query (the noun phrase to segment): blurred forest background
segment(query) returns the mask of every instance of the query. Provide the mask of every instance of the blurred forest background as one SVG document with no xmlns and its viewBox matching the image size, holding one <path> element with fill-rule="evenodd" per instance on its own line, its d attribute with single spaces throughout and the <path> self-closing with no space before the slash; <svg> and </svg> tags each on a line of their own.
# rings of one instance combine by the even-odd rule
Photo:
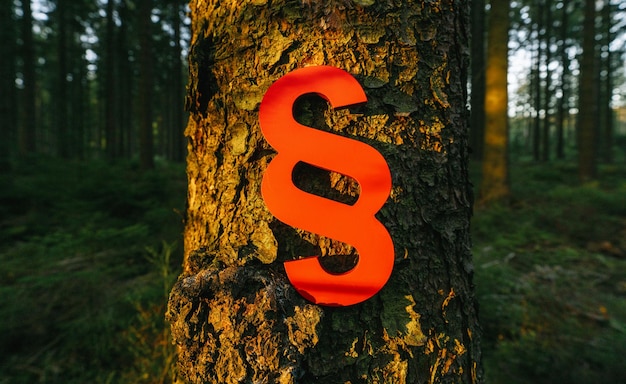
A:
<svg viewBox="0 0 626 384">
<path fill-rule="evenodd" d="M 0 0 L 0 267 L 0 383 L 175 383 L 175 354 L 163 316 L 169 291 L 179 272 L 186 185 L 184 162 L 186 55 L 190 34 L 185 1 L 137 0 Z M 488 380 L 493 383 L 577 383 L 626 382 L 623 358 L 626 352 L 626 4 L 622 0 L 516 0 L 507 3 L 510 15 L 508 42 L 508 196 L 506 200 L 477 203 L 472 224 L 476 283 L 482 324 L 484 361 Z M 471 135 L 473 180 L 479 197 L 486 123 L 484 109 L 486 54 L 490 8 L 488 0 L 472 1 Z M 577 141 L 582 131 L 590 131 L 592 140 Z M 590 110 L 592 119 L 581 122 L 582 110 Z M 582 146 L 590 147 L 591 156 L 581 157 Z"/>
</svg>

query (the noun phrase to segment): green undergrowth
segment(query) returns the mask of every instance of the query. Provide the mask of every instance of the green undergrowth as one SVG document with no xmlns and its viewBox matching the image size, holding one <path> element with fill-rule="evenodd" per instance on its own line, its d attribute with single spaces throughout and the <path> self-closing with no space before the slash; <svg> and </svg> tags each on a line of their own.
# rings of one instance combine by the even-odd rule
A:
<svg viewBox="0 0 626 384">
<path fill-rule="evenodd" d="M 0 383 L 174 383 L 174 352 L 164 317 L 167 296 L 181 264 L 182 213 L 185 196 L 184 166 L 160 163 L 155 171 L 141 173 L 130 164 L 77 163 L 46 159 L 36 159 L 16 166 L 10 175 L 0 175 L 0 373 Z M 476 208 L 472 223 L 475 264 L 475 278 L 483 335 L 483 353 L 488 384 L 626 382 L 623 360 L 626 350 L 626 167 L 602 167 L 600 181 L 580 186 L 574 166 L 568 164 L 532 165 L 515 163 L 512 167 L 513 199 L 510 204 Z"/>
<path fill-rule="evenodd" d="M 541 165 L 514 164 L 511 172 L 513 200 L 510 204 L 476 209 L 472 223 L 475 265 L 475 281 L 480 308 L 481 325 L 484 331 L 483 352 L 488 383 L 564 383 L 579 384 L 609 382 L 626 382 L 626 372 L 622 366 L 626 349 L 626 167 L 602 167 L 599 181 L 579 186 L 575 167 L 568 165 Z"/>
<path fill-rule="evenodd" d="M 141 172 L 130 164 L 109 164 L 102 162 L 69 162 L 52 159 L 35 158 L 14 167 L 10 174 L 0 175 L 0 334 L 0 383 L 162 383 L 164 367 L 172 375 L 173 352 L 163 319 L 168 289 L 181 262 L 182 213 L 185 195 L 185 178 L 183 165 L 159 164 L 154 171 Z"/>
</svg>

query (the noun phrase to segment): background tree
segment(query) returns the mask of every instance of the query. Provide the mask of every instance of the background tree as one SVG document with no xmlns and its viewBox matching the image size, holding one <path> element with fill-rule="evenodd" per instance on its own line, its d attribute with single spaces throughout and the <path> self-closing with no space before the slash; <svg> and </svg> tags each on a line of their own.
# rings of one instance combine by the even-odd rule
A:
<svg viewBox="0 0 626 384">
<path fill-rule="evenodd" d="M 599 102 L 599 116 L 601 120 L 601 134 L 601 154 L 600 159 L 607 163 L 612 163 L 614 158 L 613 154 L 614 128 L 613 107 L 612 103 L 614 83 L 613 81 L 614 73 L 614 66 L 613 61 L 615 56 L 611 48 L 615 35 L 613 31 L 613 7 L 610 0 L 605 0 L 601 12 L 601 27 L 602 40 L 600 46 L 600 53 L 598 69 L 598 84 L 600 93 Z"/>
<path fill-rule="evenodd" d="M 489 15 L 488 34 L 485 109 L 486 118 L 485 139 L 481 181 L 480 196 L 481 201 L 486 202 L 503 199 L 509 197 L 508 158 L 508 91 L 507 82 L 508 64 L 509 1 L 492 1 Z"/>
<path fill-rule="evenodd" d="M 569 0 L 563 0 L 561 7 L 561 21 L 559 29 L 559 57 L 561 65 L 560 86 L 561 94 L 557 101 L 556 132 L 556 159 L 562 159 L 565 157 L 565 139 L 566 119 L 569 114 L 569 103 L 570 61 L 568 52 L 569 16 L 571 12 Z"/>
<path fill-rule="evenodd" d="M 106 24 L 104 38 L 105 38 L 104 65 L 105 83 L 104 81 L 105 95 L 104 103 L 105 105 L 105 138 L 106 154 L 109 159 L 113 159 L 119 156 L 121 144 L 121 138 L 119 126 L 120 120 L 117 118 L 118 114 L 117 102 L 118 96 L 118 88 L 117 80 L 119 76 L 116 65 L 116 27 L 114 19 L 115 4 L 115 0 L 108 0 L 106 4 Z"/>
<path fill-rule="evenodd" d="M 580 114 L 576 107 L 579 103 L 582 58 L 584 30 L 584 2 L 580 0 L 513 1 L 516 8 L 512 22 L 512 56 L 516 57 L 511 66 L 513 73 L 520 75 L 512 85 L 516 88 L 515 100 L 522 112 L 514 117 L 512 135 L 513 141 L 523 137 L 529 145 L 513 147 L 514 155 L 523 157 L 529 155 L 536 161 L 547 161 L 554 153 L 559 160 L 569 160 L 577 157 L 576 127 Z M 614 80 L 621 77 L 624 69 L 619 25 L 624 25 L 623 6 L 610 1 L 597 3 L 598 13 L 595 19 L 594 57 L 596 97 L 593 102 L 597 111 L 595 115 L 596 143 L 599 158 L 607 161 L 616 148 L 613 137 L 617 128 L 613 127 L 616 109 L 623 104 L 623 99 L 616 90 L 619 86 Z M 531 72 L 527 79 L 518 68 Z M 530 127 L 526 133 L 519 130 L 520 126 Z M 522 59 L 529 56 L 530 60 Z"/>
<path fill-rule="evenodd" d="M 471 2 L 471 66 L 471 111 L 470 134 L 470 146 L 472 150 L 472 158 L 476 160 L 482 160 L 483 148 L 484 143 L 485 115 L 484 109 L 485 93 L 485 24 L 486 16 L 484 0 L 476 0 Z"/>
<path fill-rule="evenodd" d="M 4 42 L 0 46 L 0 55 L 3 59 L 0 62 L 0 89 L 3 89 L 0 93 L 0 174 L 9 169 L 10 165 L 10 154 L 11 144 L 16 133 L 17 116 L 15 112 L 17 107 L 16 99 L 17 95 L 15 82 L 16 64 L 16 40 L 17 32 L 16 23 L 14 17 L 14 6 L 12 0 L 3 0 L 0 4 L 0 24 L 3 26 L 0 30 L 0 41 Z"/>
<path fill-rule="evenodd" d="M 33 21 L 30 1 L 26 0 L 22 0 L 22 12 L 21 31 L 22 45 L 21 49 L 23 90 L 21 114 L 21 121 L 18 134 L 20 154 L 24 155 L 29 153 L 33 153 L 36 149 L 36 132 L 37 122 L 36 91 L 35 50 L 33 32 Z"/>
<path fill-rule="evenodd" d="M 579 115 L 577 131 L 579 177 L 583 182 L 595 178 L 597 174 L 596 144 L 596 134 L 595 119 L 597 111 L 597 105 L 596 101 L 597 94 L 595 84 L 595 30 L 595 2 L 592 0 L 585 0 L 584 7 L 583 43 L 582 47 L 581 70 L 579 92 Z"/>
<path fill-rule="evenodd" d="M 244 2 L 191 1 L 192 33 L 188 103 L 192 116 L 186 131 L 191 143 L 187 166 L 189 181 L 188 208 L 186 219 L 184 270 L 170 296 L 168 316 L 179 352 L 179 368 L 190 383 L 278 382 L 283 383 L 386 383 L 443 382 L 470 383 L 482 381 L 478 328 L 471 283 L 471 258 L 469 247 L 470 186 L 468 176 L 466 84 L 469 13 L 467 2 L 450 0 L 436 3 L 248 1 Z M 298 295 L 286 279 L 281 262 L 303 255 L 324 255 L 322 262 L 337 273 L 337 263 L 355 261 L 348 245 L 280 224 L 267 210 L 260 195 L 261 178 L 274 153 L 260 133 L 257 110 L 264 93 L 275 80 L 299 67 L 323 64 L 340 67 L 354 74 L 367 91 L 369 103 L 352 111 L 332 111 L 316 98 L 307 98 L 296 106 L 296 117 L 301 123 L 368 143 L 380 151 L 388 161 L 393 177 L 393 193 L 379 215 L 395 242 L 396 266 L 388 284 L 372 299 L 350 307 L 322 307 L 311 304 Z M 345 201 L 359 195 L 357 184 L 338 174 L 303 166 L 293 175 L 302 189 Z"/>
<path fill-rule="evenodd" d="M 145 100 L 148 107 L 153 111 L 145 132 L 151 132 L 162 140 L 163 145 L 153 149 L 153 155 L 182 161 L 185 145 L 182 138 L 184 116 L 180 106 L 181 90 L 184 86 L 184 68 L 187 33 L 184 2 L 151 1 L 142 25 L 139 20 L 139 3 L 123 0 L 95 2 L 88 0 L 15 1 L 13 6 L 4 7 L 7 28 L 2 31 L 12 43 L 5 46 L 7 60 L 5 82 L 15 84 L 3 96 L 11 99 L 13 113 L 20 112 L 14 131 L 5 142 L 14 152 L 3 150 L 2 154 L 15 159 L 17 154 L 36 153 L 58 157 L 90 159 L 104 157 L 112 159 L 137 157 L 139 150 L 140 100 Z M 145 53 L 159 48 L 165 54 L 153 57 L 146 69 L 139 64 L 142 50 L 139 36 L 147 36 L 142 43 L 152 45 Z M 149 83 L 148 99 L 138 98 L 142 73 L 153 79 Z M 148 34 L 139 34 L 141 28 L 150 30 Z M 159 74 L 159 78 L 154 81 L 154 73 Z"/>
<path fill-rule="evenodd" d="M 139 31 L 139 62 L 140 70 L 138 98 L 139 130 L 139 149 L 140 165 L 142 169 L 150 169 L 154 167 L 153 118 L 152 114 L 153 86 L 153 77 L 152 30 L 151 26 L 152 6 L 152 0 L 139 0 L 138 5 Z"/>
</svg>

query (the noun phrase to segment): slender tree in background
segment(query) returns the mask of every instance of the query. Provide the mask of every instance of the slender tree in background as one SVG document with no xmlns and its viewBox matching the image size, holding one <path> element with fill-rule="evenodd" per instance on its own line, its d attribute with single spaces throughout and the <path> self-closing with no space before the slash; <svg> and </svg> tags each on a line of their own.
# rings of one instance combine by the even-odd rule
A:
<svg viewBox="0 0 626 384">
<path fill-rule="evenodd" d="M 67 158 L 92 158 L 104 155 L 109 158 L 137 156 L 140 141 L 145 144 L 149 140 L 139 140 L 139 121 L 175 120 L 182 120 L 181 91 L 184 76 L 181 41 L 188 37 L 181 33 L 186 27 L 183 22 L 184 8 L 182 0 L 175 3 L 149 0 L 147 6 L 139 7 L 140 2 L 77 0 L 52 0 L 47 1 L 12 1 L 2 8 L 2 32 L 4 37 L 2 70 L 7 72 L 1 78 L 7 82 L 1 96 L 8 101 L 2 104 L 8 114 L 15 114 L 15 122 L 5 131 L 8 135 L 3 144 L 15 149 L 1 152 L 12 156 L 37 153 Z M 153 131 L 160 136 L 178 140 L 178 147 L 183 147 L 176 156 L 172 155 L 173 148 L 156 153 L 167 158 L 181 159 L 184 147 L 180 138 L 183 123 L 176 123 L 177 135 L 170 131 L 170 125 L 162 126 L 145 123 L 143 132 L 149 134 Z M 151 119 L 140 119 L 140 100 L 146 101 L 142 111 L 150 110 Z M 152 96 L 158 85 L 159 92 L 171 100 L 163 102 Z M 160 42 L 163 55 L 153 55 L 154 41 Z M 146 80 L 141 84 L 150 84 L 140 99 L 140 79 Z M 168 81 L 156 83 L 152 77 L 158 73 Z M 149 7 L 142 25 L 138 12 Z M 151 47 L 142 51 L 140 36 L 144 36 L 143 42 Z M 140 64 L 142 57 L 148 64 Z M 151 18 L 151 14 L 164 17 Z M 151 146 L 141 144 L 142 149 Z"/>
<path fill-rule="evenodd" d="M 582 46 L 581 71 L 579 85 L 579 114 L 577 130 L 578 158 L 579 176 L 582 182 L 597 178 L 596 146 L 596 130 L 595 121 L 597 110 L 597 97 L 595 83 L 595 9 L 595 0 L 585 0 L 584 7 L 583 42 Z"/>
<path fill-rule="evenodd" d="M 138 6 L 139 28 L 139 42 L 140 46 L 139 59 L 139 65 L 140 69 L 139 82 L 138 108 L 139 118 L 139 149 L 140 165 L 142 169 L 152 169 L 154 166 L 154 156 L 152 108 L 153 92 L 152 86 L 153 66 L 151 21 L 152 9 L 152 0 L 139 0 Z"/>
<path fill-rule="evenodd" d="M 602 127 L 602 160 L 607 163 L 613 163 L 613 141 L 614 131 L 612 103 L 613 83 L 613 55 L 610 47 L 613 40 L 612 26 L 613 26 L 612 8 L 610 0 L 605 0 L 602 9 L 602 22 L 604 39 L 601 58 L 600 73 L 604 75 L 601 87 L 603 95 L 599 100 L 602 100 L 601 109 L 601 113 L 603 122 Z"/>
<path fill-rule="evenodd" d="M 419 382 L 482 383 L 478 328 L 471 280 L 472 266 L 469 235 L 471 192 L 468 175 L 466 90 L 469 8 L 466 1 L 447 0 L 438 2 L 305 1 L 191 1 L 192 34 L 188 104 L 192 116 L 186 131 L 190 144 L 187 166 L 189 185 L 185 237 L 184 271 L 170 295 L 168 317 L 179 353 L 179 369 L 190 383 L 414 383 Z M 324 307 L 311 304 L 297 294 L 287 280 L 281 262 L 301 256 L 326 255 L 322 260 L 345 260 L 346 244 L 281 224 L 267 211 L 260 193 L 261 180 L 274 152 L 260 132 L 257 107 L 271 83 L 295 69 L 313 65 L 328 65 L 342 68 L 354 75 L 367 91 L 368 103 L 354 110 L 330 110 L 316 98 L 306 98 L 297 105 L 295 116 L 301 123 L 370 144 L 383 154 L 393 174 L 393 194 L 378 216 L 388 229 L 395 244 L 395 266 L 389 282 L 375 297 L 350 307 Z M 337 174 L 303 166 L 293 176 L 302 182 L 301 187 L 346 200 L 359 194 L 357 184 Z"/>
<path fill-rule="evenodd" d="M 471 104 L 470 143 L 472 151 L 472 158 L 476 160 L 481 160 L 483 153 L 485 121 L 484 103 L 485 93 L 485 7 L 485 0 L 473 0 L 471 4 Z"/>
<path fill-rule="evenodd" d="M 16 99 L 17 94 L 15 81 L 16 67 L 16 23 L 14 19 L 14 6 L 12 0 L 0 0 L 0 7 L 0 41 L 3 42 L 0 46 L 0 83 L 0 117 L 0 174 L 10 169 L 10 153 L 16 132 L 16 127 L 17 121 L 16 110 L 17 106 Z"/>
<path fill-rule="evenodd" d="M 115 0 L 108 0 L 106 6 L 106 22 L 105 41 L 104 64 L 104 75 L 106 79 L 104 83 L 105 91 L 105 128 L 106 154 L 109 159 L 117 158 L 120 154 L 121 139 L 119 129 L 119 123 L 117 109 L 118 104 L 117 83 L 118 75 L 116 66 L 115 21 L 114 23 Z"/>
<path fill-rule="evenodd" d="M 33 21 L 30 1 L 26 0 L 22 0 L 22 13 L 21 30 L 22 46 L 21 48 L 23 80 L 23 96 L 21 102 L 22 106 L 20 110 L 21 114 L 21 121 L 19 127 L 18 138 L 20 154 L 24 155 L 35 152 L 36 148 L 36 130 L 37 124 L 36 91 L 35 50 L 33 34 Z"/>
<path fill-rule="evenodd" d="M 164 111 L 158 124 L 162 127 L 159 133 L 157 146 L 168 160 L 179 162 L 184 160 L 185 147 L 184 140 L 184 105 L 183 64 L 181 56 L 182 49 L 181 44 L 181 17 L 184 13 L 184 3 L 179 0 L 169 4 L 162 12 L 162 17 L 165 23 L 169 38 L 160 42 L 161 45 L 156 48 L 159 52 L 164 52 L 164 63 L 168 69 L 155 75 L 159 101 Z M 168 106 L 178 106 L 179 108 L 168 108 Z"/>
<path fill-rule="evenodd" d="M 561 22 L 559 30 L 559 56 L 562 68 L 561 72 L 560 81 L 561 96 L 557 102 L 556 129 L 556 159 L 563 159 L 565 156 L 565 139 L 566 119 L 569 112 L 569 91 L 570 71 L 569 67 L 570 63 L 569 56 L 567 51 L 568 45 L 569 22 L 570 6 L 569 8 L 570 0 L 562 0 L 561 17 Z"/>
<path fill-rule="evenodd" d="M 533 157 L 535 161 L 540 161 L 541 159 L 542 136 L 541 131 L 543 99 L 542 84 L 542 64 L 544 57 L 544 48 L 543 41 L 546 31 L 544 24 L 544 10 L 542 6 L 535 8 L 536 16 L 536 50 L 534 74 L 534 86 L 533 90 L 534 94 L 534 102 L 535 116 L 533 126 Z M 545 0 L 541 0 L 541 6 Z"/>
<path fill-rule="evenodd" d="M 68 62 L 69 58 L 69 45 L 68 38 L 71 33 L 67 30 L 71 27 L 70 17 L 73 16 L 68 14 L 69 0 L 57 0 L 56 7 L 56 14 L 58 26 L 57 47 L 57 87 L 54 101 L 56 105 L 56 128 L 57 148 L 59 156 L 63 158 L 70 157 L 69 139 L 70 131 L 70 123 L 68 120 L 68 101 L 69 95 L 68 82 L 69 66 Z"/>
<path fill-rule="evenodd" d="M 486 118 L 485 139 L 480 192 L 480 198 L 482 202 L 487 202 L 505 199 L 509 196 L 508 157 L 508 89 L 507 85 L 508 59 L 509 5 L 507 0 L 492 1 L 489 14 L 487 52 L 486 91 L 485 104 Z"/>
<path fill-rule="evenodd" d="M 119 74 L 119 94 L 117 108 L 119 111 L 119 124 L 118 129 L 120 137 L 120 155 L 129 158 L 133 155 L 134 131 L 133 132 L 135 106 L 133 92 L 136 83 L 131 58 L 132 46 L 131 42 L 133 34 L 130 12 L 125 1 L 119 4 L 118 12 L 120 21 L 119 31 L 117 33 L 115 57 L 117 62 L 116 69 Z"/>
<path fill-rule="evenodd" d="M 179 162 L 184 160 L 186 149 L 184 140 L 183 103 L 184 98 L 183 77 L 183 67 L 181 59 L 181 17 L 183 5 L 176 2 L 170 5 L 171 9 L 170 15 L 172 27 L 174 32 L 172 48 L 172 72 L 170 76 L 171 91 L 167 93 L 171 95 L 170 101 L 173 105 L 177 105 L 181 107 L 171 109 L 172 115 L 169 132 L 170 133 L 169 142 L 170 143 L 169 158 L 174 161 Z"/>
<path fill-rule="evenodd" d="M 547 162 L 550 158 L 550 140 L 551 118 L 551 103 L 553 94 L 551 84 L 552 73 L 550 69 L 550 65 L 552 60 L 552 44 L 553 44 L 551 31 L 553 30 L 552 9 L 553 0 L 545 0 L 545 10 L 542 12 L 545 13 L 544 44 L 545 42 L 545 78 L 543 91 L 543 107 L 544 113 L 543 117 L 541 161 Z"/>
</svg>

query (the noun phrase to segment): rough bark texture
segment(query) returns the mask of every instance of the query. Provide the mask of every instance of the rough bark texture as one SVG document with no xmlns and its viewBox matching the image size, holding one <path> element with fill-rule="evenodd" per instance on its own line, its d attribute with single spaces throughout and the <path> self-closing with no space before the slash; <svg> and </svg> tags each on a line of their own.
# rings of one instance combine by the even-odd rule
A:
<svg viewBox="0 0 626 384">
<path fill-rule="evenodd" d="M 190 140 L 188 160 L 188 207 L 185 234 L 185 267 L 171 294 L 167 315 L 179 353 L 179 368 L 189 383 L 481 383 L 479 332 L 471 279 L 472 271 L 469 232 L 471 192 L 468 176 L 466 89 L 468 5 L 465 1 L 400 2 L 388 1 L 233 1 L 199 0 L 190 2 L 193 34 L 190 56 L 190 82 L 187 103 L 191 116 L 186 132 Z M 350 261 L 350 257 L 332 256 L 351 253 L 348 245 L 286 226 L 275 220 L 265 206 L 259 191 L 264 171 L 275 153 L 262 137 L 258 122 L 258 108 L 264 92 L 275 80 L 299 67 L 324 64 L 343 68 L 355 76 L 367 91 L 368 103 L 355 109 L 331 111 L 316 98 L 306 99 L 295 109 L 301 123 L 368 143 L 380 151 L 390 166 L 393 179 L 392 195 L 378 216 L 393 237 L 396 257 L 394 271 L 387 285 L 372 299 L 350 307 L 322 307 L 311 304 L 298 295 L 287 280 L 281 262 L 301 256 L 324 255 L 324 259 Z M 358 185 L 339 174 L 303 167 L 295 172 L 297 186 L 345 202 L 358 195 Z"/>
</svg>

